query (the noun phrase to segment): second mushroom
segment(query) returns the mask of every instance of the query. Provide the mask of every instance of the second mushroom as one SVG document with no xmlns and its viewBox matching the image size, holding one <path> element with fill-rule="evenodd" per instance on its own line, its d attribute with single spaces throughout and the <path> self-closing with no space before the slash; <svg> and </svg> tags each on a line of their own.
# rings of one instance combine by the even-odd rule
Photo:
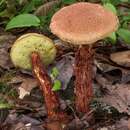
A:
<svg viewBox="0 0 130 130">
<path fill-rule="evenodd" d="M 60 106 L 59 99 L 56 93 L 57 92 L 52 91 L 52 83 L 50 78 L 45 68 L 48 64 L 52 63 L 56 55 L 56 50 L 55 46 L 52 41 L 52 40 L 45 36 L 40 34 L 34 33 L 30 33 L 22 36 L 16 40 L 11 49 L 11 57 L 13 64 L 17 67 L 28 70 L 32 70 L 39 83 L 39 84 L 44 96 L 46 108 L 47 109 L 48 121 L 46 126 L 48 130 L 62 130 L 62 126 L 67 119 L 68 119 L 65 113 L 61 112 L 60 110 Z"/>
<path fill-rule="evenodd" d="M 63 8 L 56 12 L 52 18 L 50 26 L 52 32 L 64 41 L 65 41 L 76 46 L 79 46 L 77 51 L 75 55 L 75 60 L 74 73 L 76 78 L 75 81 L 75 92 L 76 98 L 75 100 L 76 108 L 78 112 L 89 112 L 89 105 L 93 96 L 92 81 L 92 70 L 93 54 L 94 52 L 92 48 L 92 45 L 98 41 L 106 37 L 113 32 L 117 30 L 118 26 L 118 17 L 110 11 L 106 9 L 102 6 L 98 4 L 94 4 L 87 2 L 79 2 Z"/>
</svg>

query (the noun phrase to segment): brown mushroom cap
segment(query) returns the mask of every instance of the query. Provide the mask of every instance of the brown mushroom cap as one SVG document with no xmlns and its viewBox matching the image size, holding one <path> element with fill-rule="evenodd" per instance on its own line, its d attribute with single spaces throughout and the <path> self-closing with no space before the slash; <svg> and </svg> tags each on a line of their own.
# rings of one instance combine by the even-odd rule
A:
<svg viewBox="0 0 130 130">
<path fill-rule="evenodd" d="M 80 2 L 63 8 L 57 12 L 56 12 L 52 18 L 50 26 L 52 32 L 63 40 L 71 43 L 79 45 L 80 44 L 91 44 L 99 40 L 104 38 L 113 32 L 118 28 L 118 22 L 119 24 L 118 18 L 115 14 L 110 11 L 106 9 L 102 6 L 98 4 L 94 4 L 86 2 Z"/>
</svg>

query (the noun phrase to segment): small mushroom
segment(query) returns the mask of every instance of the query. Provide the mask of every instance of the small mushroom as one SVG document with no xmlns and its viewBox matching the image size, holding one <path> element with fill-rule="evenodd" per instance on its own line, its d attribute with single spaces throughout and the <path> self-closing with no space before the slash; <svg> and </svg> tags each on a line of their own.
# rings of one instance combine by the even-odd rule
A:
<svg viewBox="0 0 130 130">
<path fill-rule="evenodd" d="M 35 33 L 30 33 L 26 34 L 17 39 L 11 49 L 11 55 L 10 53 L 12 61 L 15 66 L 18 67 L 25 69 L 31 70 L 32 66 L 31 62 L 31 58 L 30 57 L 32 52 L 38 52 L 41 58 L 42 62 L 44 65 L 48 65 L 52 62 L 54 61 L 56 54 L 56 49 L 52 41 L 52 40 L 47 37 L 46 36 Z"/>
<path fill-rule="evenodd" d="M 11 57 L 13 64 L 17 67 L 19 67 L 25 69 L 32 70 L 40 85 L 40 87 L 43 92 L 44 97 L 45 101 L 46 108 L 47 110 L 49 124 L 48 122 L 47 125 L 48 130 L 62 130 L 62 125 L 61 125 L 67 118 L 66 114 L 60 111 L 60 105 L 58 97 L 54 91 L 52 91 L 52 84 L 51 80 L 46 71 L 45 66 L 46 65 L 50 64 L 54 59 L 56 55 L 56 50 L 55 46 L 52 41 L 52 40 L 45 36 L 40 34 L 33 33 L 29 33 L 22 36 L 16 40 L 11 49 Z M 57 127 L 56 125 L 53 129 L 53 124 L 57 124 Z"/>
<path fill-rule="evenodd" d="M 106 37 L 113 32 L 117 30 L 119 21 L 118 22 L 118 17 L 110 11 L 106 9 L 102 6 L 98 4 L 95 4 L 87 2 L 79 2 L 66 7 L 64 7 L 57 12 L 56 12 L 52 18 L 50 26 L 51 32 L 56 35 L 62 40 L 74 45 L 78 45 L 79 47 L 75 55 L 75 60 L 74 73 L 76 78 L 75 81 L 75 93 L 76 97 L 75 102 L 77 111 L 80 112 L 88 112 L 90 108 L 89 107 L 90 102 L 93 96 L 92 83 L 92 69 L 93 55 L 94 51 L 92 48 L 93 44 L 102 39 Z"/>
</svg>

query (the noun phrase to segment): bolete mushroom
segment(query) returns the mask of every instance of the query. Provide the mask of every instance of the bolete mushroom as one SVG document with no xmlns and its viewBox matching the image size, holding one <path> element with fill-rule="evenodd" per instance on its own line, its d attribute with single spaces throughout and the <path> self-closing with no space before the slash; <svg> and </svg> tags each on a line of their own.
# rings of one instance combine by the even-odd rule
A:
<svg viewBox="0 0 130 130">
<path fill-rule="evenodd" d="M 52 40 L 45 36 L 40 34 L 33 33 L 29 33 L 22 36 L 16 40 L 11 49 L 11 57 L 13 64 L 17 67 L 19 67 L 24 69 L 31 70 L 32 69 L 34 74 L 38 81 L 43 92 L 46 107 L 49 121 L 53 121 L 52 122 L 47 124 L 48 130 L 62 130 L 62 120 L 64 120 L 66 116 L 67 115 L 60 111 L 60 105 L 58 97 L 54 91 L 52 91 L 52 84 L 51 80 L 46 71 L 45 66 L 46 65 L 50 64 L 54 59 L 56 55 L 56 50 L 55 46 L 52 41 Z"/>
<path fill-rule="evenodd" d="M 74 45 L 78 45 L 79 47 L 75 55 L 75 62 L 74 71 L 76 79 L 75 80 L 75 90 L 76 100 L 75 102 L 77 111 L 80 112 L 88 112 L 89 110 L 89 105 L 93 95 L 92 84 L 92 72 L 93 52 L 92 45 L 98 41 L 106 37 L 113 32 L 117 30 L 118 26 L 118 17 L 110 11 L 106 9 L 102 6 L 98 4 L 95 4 L 87 2 L 79 2 L 66 7 L 64 7 L 54 14 L 51 20 L 50 28 L 52 33 L 56 35 L 61 39 L 65 41 Z"/>
<path fill-rule="evenodd" d="M 11 49 L 11 55 L 10 53 L 12 61 L 15 66 L 18 67 L 25 69 L 31 70 L 32 66 L 31 62 L 31 58 L 30 57 L 32 52 L 38 52 L 41 58 L 43 64 L 44 62 L 44 65 L 48 65 L 55 59 L 56 53 L 56 49 L 52 41 L 52 40 L 45 36 L 40 34 L 34 33 L 30 33 L 23 35 L 17 39 Z"/>
</svg>

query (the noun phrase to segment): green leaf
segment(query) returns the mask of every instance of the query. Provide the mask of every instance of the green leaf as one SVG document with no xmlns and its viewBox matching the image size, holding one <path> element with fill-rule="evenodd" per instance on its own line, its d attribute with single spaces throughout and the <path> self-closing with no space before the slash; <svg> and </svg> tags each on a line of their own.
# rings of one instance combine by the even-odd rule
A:
<svg viewBox="0 0 130 130">
<path fill-rule="evenodd" d="M 122 22 L 122 28 L 127 29 L 129 24 L 126 20 L 123 24 Z"/>
<path fill-rule="evenodd" d="M 122 21 L 130 21 L 130 15 L 126 16 L 124 16 L 122 17 Z"/>
<path fill-rule="evenodd" d="M 107 3 L 103 5 L 105 8 L 111 11 L 115 14 L 117 14 L 117 10 L 115 6 L 114 5 L 110 3 Z"/>
<path fill-rule="evenodd" d="M 4 2 L 5 4 L 5 0 L 1 0 L 0 3 L 0 7 Z"/>
<path fill-rule="evenodd" d="M 20 12 L 21 13 L 28 13 L 32 12 L 35 8 L 34 2 L 32 0 L 31 2 L 26 4 L 22 9 Z"/>
<path fill-rule="evenodd" d="M 34 27 L 40 26 L 40 21 L 38 17 L 34 15 L 30 14 L 20 14 L 20 15 L 13 17 L 9 22 L 6 27 L 6 30 L 13 29 L 14 28 L 18 28 L 25 27 L 36 26 Z"/>
<path fill-rule="evenodd" d="M 61 82 L 59 80 L 55 80 L 52 90 L 55 91 L 57 91 L 61 89 Z"/>
<path fill-rule="evenodd" d="M 117 32 L 117 33 L 125 42 L 130 44 L 130 30 L 124 29 L 125 28 L 120 28 Z"/>
<path fill-rule="evenodd" d="M 113 42 L 113 44 L 116 43 L 117 37 L 116 38 L 116 33 L 114 32 L 112 33 L 108 36 L 108 37 L 112 44 Z"/>
<path fill-rule="evenodd" d="M 108 3 L 110 3 L 116 6 L 121 3 L 121 0 L 101 0 L 101 1 L 103 4 Z"/>
<path fill-rule="evenodd" d="M 0 12 L 0 17 L 2 17 L 5 18 L 3 17 L 9 18 L 13 16 L 13 14 L 7 11 L 9 10 L 6 9 Z"/>
<path fill-rule="evenodd" d="M 101 0 L 101 1 L 103 4 L 110 3 L 110 0 Z"/>
<path fill-rule="evenodd" d="M 76 0 L 62 0 L 63 4 L 72 4 L 76 2 Z"/>
<path fill-rule="evenodd" d="M 128 2 L 128 0 L 119 0 L 122 2 Z"/>
<path fill-rule="evenodd" d="M 0 109 L 11 108 L 12 106 L 10 104 L 6 103 L 0 103 Z"/>
<path fill-rule="evenodd" d="M 37 7 L 43 4 L 43 0 L 31 0 L 31 1 L 26 3 L 24 7 L 23 6 L 22 11 L 19 12 L 21 13 L 30 13 L 34 11 Z"/>
<path fill-rule="evenodd" d="M 55 66 L 52 70 L 51 74 L 53 78 L 56 78 L 59 74 L 59 72 L 57 68 Z"/>
<path fill-rule="evenodd" d="M 43 0 L 31 0 L 35 3 L 34 4 L 36 7 L 42 5 L 43 4 Z"/>
<path fill-rule="evenodd" d="M 0 12 L 4 10 L 6 7 L 6 5 L 5 0 L 1 0 L 0 3 Z"/>
<path fill-rule="evenodd" d="M 7 90 L 7 92 L 10 90 L 7 89 L 7 85 L 1 82 L 0 83 L 0 92 L 5 94 Z"/>
</svg>

